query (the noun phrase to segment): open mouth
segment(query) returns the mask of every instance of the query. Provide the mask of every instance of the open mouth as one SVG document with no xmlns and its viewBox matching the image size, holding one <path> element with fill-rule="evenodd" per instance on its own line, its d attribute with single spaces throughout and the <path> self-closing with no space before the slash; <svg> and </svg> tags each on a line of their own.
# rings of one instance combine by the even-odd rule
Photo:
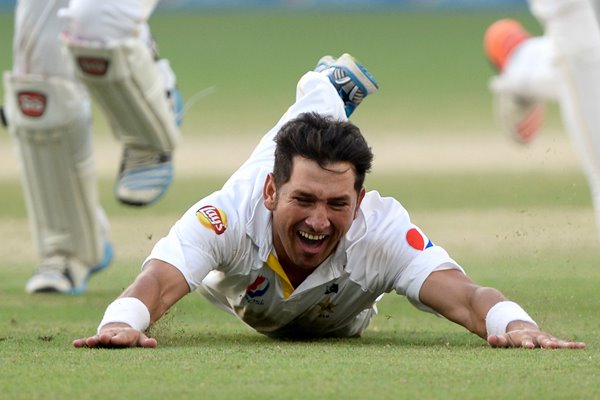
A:
<svg viewBox="0 0 600 400">
<path fill-rule="evenodd" d="M 322 234 L 318 234 L 301 231 L 298 231 L 297 234 L 303 244 L 310 246 L 318 246 L 320 245 L 327 239 L 328 235 Z"/>
</svg>

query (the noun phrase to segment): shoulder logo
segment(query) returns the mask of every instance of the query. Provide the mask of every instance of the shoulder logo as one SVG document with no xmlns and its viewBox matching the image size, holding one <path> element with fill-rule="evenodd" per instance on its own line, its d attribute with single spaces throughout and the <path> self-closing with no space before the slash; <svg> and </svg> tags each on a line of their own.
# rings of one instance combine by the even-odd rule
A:
<svg viewBox="0 0 600 400">
<path fill-rule="evenodd" d="M 196 215 L 199 222 L 205 227 L 214 231 L 217 235 L 221 235 L 226 231 L 227 227 L 227 217 L 225 212 L 211 205 L 207 205 L 202 207 L 196 211 Z"/>
<path fill-rule="evenodd" d="M 417 228 L 413 227 L 407 231 L 406 236 L 406 240 L 409 245 L 415 249 L 421 251 L 425 249 L 433 246 L 433 243 L 421 232 Z"/>
</svg>

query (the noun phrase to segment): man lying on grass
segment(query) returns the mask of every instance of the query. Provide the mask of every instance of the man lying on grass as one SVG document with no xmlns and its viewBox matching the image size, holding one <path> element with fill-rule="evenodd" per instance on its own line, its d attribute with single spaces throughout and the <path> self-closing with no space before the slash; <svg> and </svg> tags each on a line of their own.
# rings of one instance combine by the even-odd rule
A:
<svg viewBox="0 0 600 400">
<path fill-rule="evenodd" d="M 336 59 L 326 56 L 319 61 L 316 69 L 305 74 L 298 83 L 296 101 L 272 130 L 264 137 L 250 157 L 220 190 L 197 202 L 155 246 L 135 281 L 119 298 L 109 305 L 95 335 L 74 340 L 74 347 L 156 347 L 157 341 L 143 332 L 185 295 L 196 290 L 220 308 L 230 312 L 257 331 L 271 337 L 352 337 L 361 335 L 376 312 L 376 304 L 383 294 L 393 290 L 406 297 L 419 309 L 435 313 L 459 324 L 488 341 L 492 347 L 584 348 L 586 343 L 562 340 L 540 330 L 530 316 L 517 304 L 507 300 L 497 289 L 477 286 L 443 248 L 432 243 L 418 227 L 411 223 L 407 212 L 397 200 L 380 196 L 376 191 L 366 191 L 363 185 L 366 173 L 370 170 L 373 156 L 359 129 L 346 119 L 364 98 L 378 89 L 373 77 L 348 54 Z"/>
</svg>

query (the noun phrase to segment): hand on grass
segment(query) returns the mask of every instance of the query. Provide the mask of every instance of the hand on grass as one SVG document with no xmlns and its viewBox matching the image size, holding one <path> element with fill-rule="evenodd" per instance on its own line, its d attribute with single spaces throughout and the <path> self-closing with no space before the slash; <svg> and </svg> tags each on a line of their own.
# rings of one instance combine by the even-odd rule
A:
<svg viewBox="0 0 600 400">
<path fill-rule="evenodd" d="M 491 335 L 487 337 L 488 344 L 492 347 L 504 348 L 515 347 L 519 347 L 531 349 L 536 348 L 542 348 L 557 349 L 561 348 L 574 349 L 582 349 L 586 347 L 586 343 L 566 340 L 557 338 L 536 328 L 526 327 L 511 330 L 501 335 Z"/>
<path fill-rule="evenodd" d="M 147 337 L 144 333 L 130 327 L 129 325 L 120 323 L 113 323 L 103 326 L 99 334 L 90 337 L 75 339 L 72 343 L 74 347 L 79 348 L 83 347 L 98 348 L 116 348 L 135 347 L 154 348 L 158 345 L 156 339 Z"/>
</svg>

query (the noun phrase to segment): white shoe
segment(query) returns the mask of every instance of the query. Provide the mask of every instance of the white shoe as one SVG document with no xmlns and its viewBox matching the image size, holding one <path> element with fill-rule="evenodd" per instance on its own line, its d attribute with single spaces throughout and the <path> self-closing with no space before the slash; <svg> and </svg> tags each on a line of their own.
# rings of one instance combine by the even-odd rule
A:
<svg viewBox="0 0 600 400">
<path fill-rule="evenodd" d="M 170 153 L 148 148 L 143 148 L 125 147 L 122 158 L 120 171 L 115 186 L 115 194 L 118 200 L 127 205 L 144 206 L 152 203 L 159 199 L 167 190 L 171 184 L 173 179 L 173 166 Z"/>
<path fill-rule="evenodd" d="M 321 58 L 317 64 L 315 71 L 327 75 L 340 96 L 344 102 L 346 115 L 349 117 L 363 100 L 364 98 L 378 90 L 378 85 L 375 79 L 366 68 L 356 61 L 354 57 L 346 53 L 336 59 L 328 55 Z"/>
<path fill-rule="evenodd" d="M 51 293 L 74 294 L 80 294 L 86 291 L 88 280 L 92 274 L 99 272 L 107 268 L 112 260 L 113 254 L 112 245 L 106 241 L 104 252 L 104 258 L 100 263 L 90 268 L 75 258 L 60 254 L 45 258 L 38 266 L 35 274 L 30 278 L 26 284 L 25 290 L 29 293 Z"/>
</svg>

